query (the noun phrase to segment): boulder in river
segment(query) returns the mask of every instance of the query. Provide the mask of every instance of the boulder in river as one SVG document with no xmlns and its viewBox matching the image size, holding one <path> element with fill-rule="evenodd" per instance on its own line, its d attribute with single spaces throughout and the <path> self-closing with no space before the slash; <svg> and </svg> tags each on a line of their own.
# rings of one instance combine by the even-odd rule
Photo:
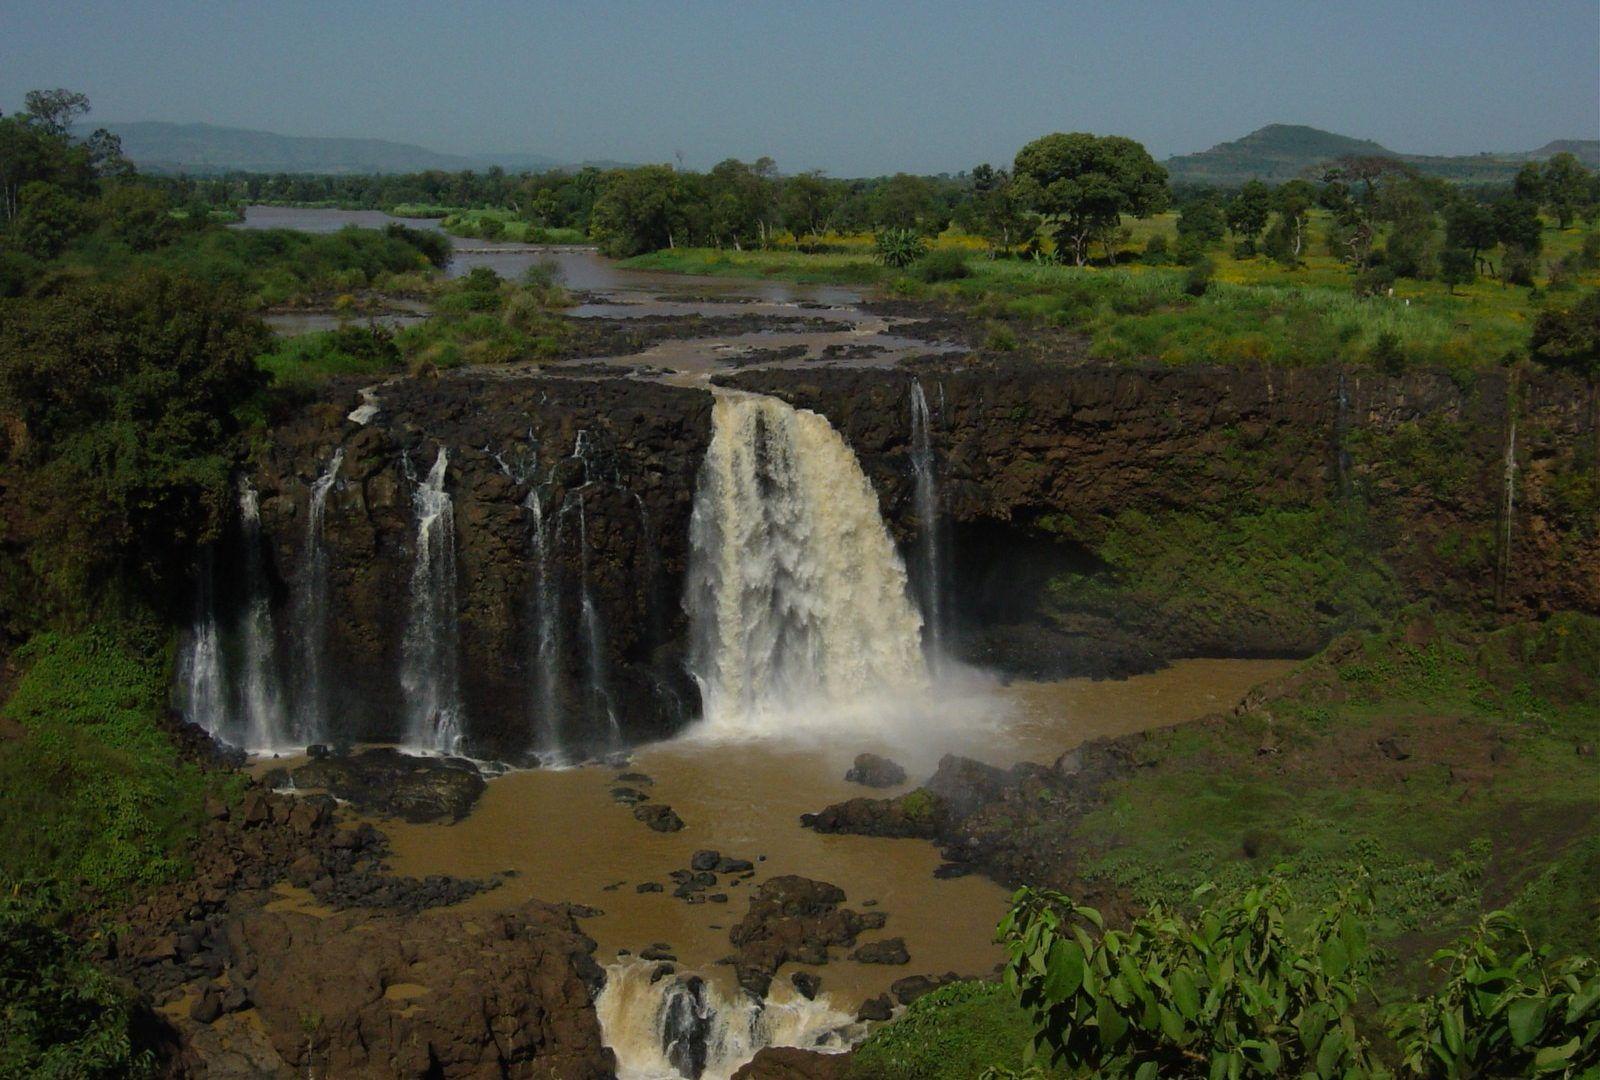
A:
<svg viewBox="0 0 1600 1080">
<path fill-rule="evenodd" d="M 653 830 L 660 832 L 677 832 L 685 826 L 682 820 L 668 805 L 656 803 L 645 803 L 634 807 L 633 816 Z"/>
<path fill-rule="evenodd" d="M 387 817 L 397 817 L 410 823 L 455 822 L 467 815 L 487 785 L 476 767 L 467 759 L 411 755 L 394 748 L 380 747 L 343 754 L 326 754 L 292 770 L 291 775 L 296 789 L 321 789 L 365 812 Z"/>
<path fill-rule="evenodd" d="M 895 937 L 867 943 L 854 950 L 850 955 L 850 959 L 863 964 L 903 965 L 909 963 L 910 957 L 903 938 Z"/>
<path fill-rule="evenodd" d="M 875 788 L 884 788 L 897 786 L 906 782 L 907 776 L 904 768 L 888 758 L 872 753 L 861 753 L 855 759 L 853 765 L 845 775 L 845 780 Z"/>
</svg>

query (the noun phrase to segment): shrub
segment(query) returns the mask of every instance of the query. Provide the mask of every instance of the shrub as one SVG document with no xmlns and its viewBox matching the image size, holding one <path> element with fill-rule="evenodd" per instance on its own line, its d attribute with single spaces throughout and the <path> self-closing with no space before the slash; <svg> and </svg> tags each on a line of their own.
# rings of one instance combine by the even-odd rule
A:
<svg viewBox="0 0 1600 1080">
<path fill-rule="evenodd" d="M 970 276 L 971 271 L 963 252 L 951 249 L 930 251 L 910 267 L 911 275 L 919 281 L 930 283 L 961 279 Z"/>
<path fill-rule="evenodd" d="M 1600 964 L 1587 957 L 1574 957 L 1551 966 L 1506 912 L 1493 912 L 1483 918 L 1473 935 L 1435 954 L 1431 964 L 1447 973 L 1446 983 L 1432 995 L 1391 1012 L 1390 1032 L 1399 1049 L 1406 1072 L 1423 1077 L 1578 1075 L 1600 1066 Z"/>
<path fill-rule="evenodd" d="M 51 888 L 32 882 L 0 889 L 0 1075 L 72 1078 L 125 1078 L 155 1075 L 153 1055 L 135 1050 L 131 1033 L 134 1010 L 134 995 L 84 958 L 78 946 L 51 922 L 57 899 Z"/>
<path fill-rule="evenodd" d="M 1107 930 L 1099 912 L 1051 892 L 1022 888 L 996 931 L 1008 950 L 1005 981 L 1034 1019 L 1036 1047 L 1048 1051 L 1052 1062 L 1097 1075 L 1124 1075 L 1150 1080 L 1159 1075 L 1304 1075 L 1331 1077 L 1366 1069 L 1368 1054 L 1351 1012 L 1370 968 L 1363 919 L 1371 904 L 1361 891 L 1348 892 L 1301 930 L 1290 929 L 1283 886 L 1269 883 L 1253 887 L 1231 902 L 1215 902 L 1191 920 L 1157 905 L 1125 931 Z"/>
<path fill-rule="evenodd" d="M 927 250 L 926 240 L 915 230 L 906 228 L 886 228 L 876 235 L 874 245 L 876 257 L 883 265 L 897 269 L 904 269 L 924 256 Z"/>
<path fill-rule="evenodd" d="M 1255 257 L 1257 253 L 1257 245 L 1255 239 L 1247 237 L 1236 242 L 1231 249 L 1233 259 L 1238 260 L 1247 260 Z"/>
<path fill-rule="evenodd" d="M 1003 323 L 991 323 L 987 330 L 985 341 L 985 347 L 993 351 L 1008 352 L 1015 351 L 1018 346 L 1018 341 L 1014 330 L 1009 326 Z"/>
<path fill-rule="evenodd" d="M 1406 354 L 1398 335 L 1391 331 L 1382 331 L 1377 337 L 1368 351 L 1368 357 L 1373 366 L 1387 374 L 1398 375 L 1405 369 L 1407 362 Z"/>
<path fill-rule="evenodd" d="M 1508 284 L 1530 287 L 1535 284 L 1534 276 L 1537 268 L 1536 254 L 1524 246 L 1511 245 L 1506 247 L 1502 262 L 1502 278 Z"/>
<path fill-rule="evenodd" d="M 1169 245 L 1166 236 L 1158 233 L 1149 237 L 1145 245 L 1142 261 L 1148 265 L 1160 265 L 1169 261 Z"/>
<path fill-rule="evenodd" d="M 1191 265 L 1184 276 L 1183 289 L 1187 295 L 1198 298 L 1205 295 L 1209 289 L 1215 272 L 1215 264 L 1209 259 L 1203 258 Z"/>
</svg>

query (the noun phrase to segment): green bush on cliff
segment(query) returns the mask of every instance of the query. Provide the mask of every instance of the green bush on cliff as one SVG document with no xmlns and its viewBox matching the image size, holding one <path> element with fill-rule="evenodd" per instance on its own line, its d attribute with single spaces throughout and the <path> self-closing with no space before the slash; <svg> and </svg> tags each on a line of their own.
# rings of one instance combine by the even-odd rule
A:
<svg viewBox="0 0 1600 1080">
<path fill-rule="evenodd" d="M 174 745 L 159 725 L 167 693 L 166 652 L 162 632 L 150 626 L 106 623 L 75 633 L 43 632 L 17 651 L 15 659 L 24 671 L 3 711 L 4 720 L 22 728 L 22 736 L 0 741 L 0 791 L 5 791 L 7 812 L 0 816 L 0 880 L 48 879 L 58 881 L 80 904 L 123 895 L 134 886 L 170 878 L 184 866 L 184 843 L 200 821 L 208 781 L 194 766 L 178 762 Z"/>
</svg>

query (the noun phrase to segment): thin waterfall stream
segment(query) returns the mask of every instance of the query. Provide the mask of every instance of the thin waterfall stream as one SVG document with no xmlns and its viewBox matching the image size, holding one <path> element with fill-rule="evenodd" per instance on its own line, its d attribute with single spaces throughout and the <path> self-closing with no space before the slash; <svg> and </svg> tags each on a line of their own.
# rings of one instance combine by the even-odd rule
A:
<svg viewBox="0 0 1600 1080">
<path fill-rule="evenodd" d="M 238 636 L 242 649 L 241 710 L 244 722 L 243 746 L 252 751 L 269 751 L 286 747 L 289 741 L 278 660 L 278 652 L 261 526 L 257 490 L 247 479 L 241 479 L 239 486 L 239 513 L 245 551 L 247 600 L 241 612 Z"/>
<path fill-rule="evenodd" d="M 910 392 L 914 507 L 918 523 L 922 565 L 921 603 L 924 622 L 924 646 L 930 666 L 936 671 L 942 662 L 944 617 L 941 589 L 942 584 L 939 533 L 939 506 L 935 457 L 932 446 L 932 422 L 927 398 L 920 381 L 913 378 Z"/>
<path fill-rule="evenodd" d="M 301 743 L 310 743 L 326 738 L 329 730 L 329 706 L 324 674 L 324 660 L 328 639 L 328 581 L 329 563 L 324 532 L 326 501 L 337 480 L 344 456 L 343 447 L 333 453 L 326 470 L 312 483 L 309 491 L 306 536 L 295 610 L 297 692 L 301 696 L 297 704 L 294 734 Z"/>
<path fill-rule="evenodd" d="M 414 563 L 410 589 L 409 615 L 404 639 L 401 678 L 408 709 L 408 742 L 415 748 L 448 754 L 458 750 L 462 733 L 459 688 L 459 642 L 453 502 L 445 487 L 449 455 L 442 444 L 427 477 L 414 488 L 413 499 L 416 527 Z"/>
</svg>

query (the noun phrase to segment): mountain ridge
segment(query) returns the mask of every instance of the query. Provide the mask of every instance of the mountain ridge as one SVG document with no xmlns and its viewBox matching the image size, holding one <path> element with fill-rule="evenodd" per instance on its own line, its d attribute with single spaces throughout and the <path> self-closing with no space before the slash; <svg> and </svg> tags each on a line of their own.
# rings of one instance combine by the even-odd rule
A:
<svg viewBox="0 0 1600 1080">
<path fill-rule="evenodd" d="M 1217 144 L 1204 151 L 1170 157 L 1165 163 L 1173 182 L 1233 186 L 1255 179 L 1278 183 L 1311 173 L 1339 158 L 1350 156 L 1388 157 L 1413 167 L 1421 172 L 1462 183 L 1502 183 L 1510 180 L 1525 162 L 1544 160 L 1560 152 L 1571 152 L 1589 167 L 1600 167 L 1600 140 L 1555 139 L 1532 151 L 1508 152 L 1486 152 L 1474 155 L 1426 155 L 1399 153 L 1373 140 L 1361 139 L 1304 125 L 1272 124 L 1263 126 L 1238 139 Z"/>
</svg>

